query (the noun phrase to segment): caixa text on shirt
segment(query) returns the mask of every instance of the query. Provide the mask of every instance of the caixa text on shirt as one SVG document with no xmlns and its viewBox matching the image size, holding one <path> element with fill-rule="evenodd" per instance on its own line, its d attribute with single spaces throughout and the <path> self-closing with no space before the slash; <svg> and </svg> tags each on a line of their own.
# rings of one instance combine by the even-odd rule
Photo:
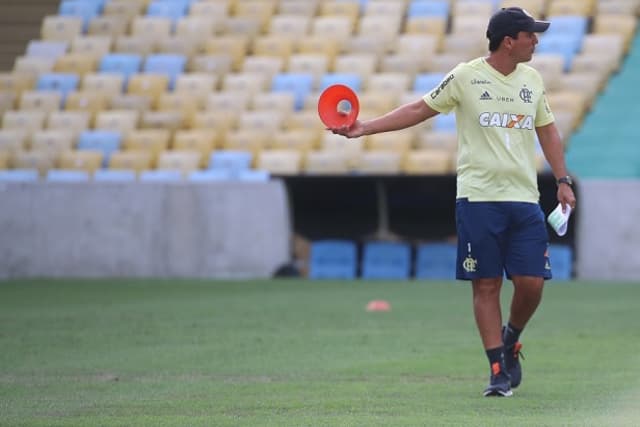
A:
<svg viewBox="0 0 640 427">
<path fill-rule="evenodd" d="M 527 115 L 507 113 L 488 112 L 484 112 L 479 115 L 479 124 L 483 127 L 495 127 L 515 129 L 533 130 L 534 124 L 533 116 Z"/>
<path fill-rule="evenodd" d="M 435 99 L 441 92 L 449 83 L 450 81 L 454 79 L 454 76 L 455 75 L 451 74 L 441 82 L 440 85 L 433 90 L 430 95 L 432 99 Z"/>
</svg>

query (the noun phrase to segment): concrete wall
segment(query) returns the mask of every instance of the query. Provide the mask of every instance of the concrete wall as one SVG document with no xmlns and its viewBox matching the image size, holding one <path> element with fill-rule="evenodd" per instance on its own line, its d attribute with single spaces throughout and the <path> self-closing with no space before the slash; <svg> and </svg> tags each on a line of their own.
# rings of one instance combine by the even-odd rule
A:
<svg viewBox="0 0 640 427">
<path fill-rule="evenodd" d="M 196 184 L 180 183 L 10 183 L 0 184 L 0 278 L 17 277 L 173 277 L 227 278 L 232 277 L 269 277 L 277 267 L 289 259 L 290 222 L 285 188 L 279 180 L 266 183 L 242 182 Z"/>
<path fill-rule="evenodd" d="M 577 243 L 579 254 L 576 269 L 579 278 L 605 280 L 627 280 L 640 282 L 640 228 L 639 224 L 640 212 L 640 180 L 584 180 L 579 182 L 580 188 L 580 199 L 577 206 L 580 211 L 577 234 Z"/>
</svg>

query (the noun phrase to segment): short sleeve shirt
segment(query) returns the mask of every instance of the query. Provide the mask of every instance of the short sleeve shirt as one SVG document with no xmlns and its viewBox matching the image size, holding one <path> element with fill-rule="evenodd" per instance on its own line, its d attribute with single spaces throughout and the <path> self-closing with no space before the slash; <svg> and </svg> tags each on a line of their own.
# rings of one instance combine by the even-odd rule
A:
<svg viewBox="0 0 640 427">
<path fill-rule="evenodd" d="M 444 78 L 441 83 L 424 96 L 424 100 L 433 110 L 446 114 L 454 110 L 456 117 L 458 140 L 457 171 L 457 198 L 467 198 L 471 201 L 508 201 L 539 202 L 536 163 L 536 128 L 550 124 L 555 120 L 546 98 L 544 85 L 540 74 L 530 66 L 519 64 L 513 72 L 506 76 L 498 72 L 481 57 L 466 63 L 461 63 Z"/>
</svg>

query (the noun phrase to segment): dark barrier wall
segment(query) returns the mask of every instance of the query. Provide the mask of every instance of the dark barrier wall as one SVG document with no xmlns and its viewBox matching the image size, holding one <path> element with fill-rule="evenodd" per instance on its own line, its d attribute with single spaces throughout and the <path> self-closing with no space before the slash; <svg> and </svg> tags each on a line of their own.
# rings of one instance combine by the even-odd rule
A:
<svg viewBox="0 0 640 427">
<path fill-rule="evenodd" d="M 344 238 L 362 241 L 379 237 L 397 237 L 411 242 L 439 240 L 455 237 L 455 206 L 456 180 L 454 175 L 444 176 L 299 176 L 284 178 L 288 190 L 292 216 L 292 224 L 295 232 L 311 240 L 327 238 Z M 541 205 L 546 215 L 557 206 L 555 178 L 546 174 L 538 177 L 541 196 Z M 560 239 L 549 227 L 550 242 L 569 245 L 575 250 L 575 227 L 570 227 L 566 235 Z M 577 216 L 571 220 L 576 222 Z"/>
</svg>

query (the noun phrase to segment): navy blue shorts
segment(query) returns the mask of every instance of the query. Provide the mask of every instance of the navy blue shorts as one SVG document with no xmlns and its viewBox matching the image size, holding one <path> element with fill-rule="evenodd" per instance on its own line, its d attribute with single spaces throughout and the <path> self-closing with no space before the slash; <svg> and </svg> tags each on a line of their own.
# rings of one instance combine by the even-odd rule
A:
<svg viewBox="0 0 640 427">
<path fill-rule="evenodd" d="M 457 199 L 456 204 L 456 221 L 458 240 L 456 277 L 460 280 L 501 277 L 506 273 L 508 279 L 515 275 L 542 277 L 549 280 L 552 276 L 548 253 L 548 235 L 543 211 L 538 204 L 522 202 L 470 202 L 466 199 Z"/>
</svg>

